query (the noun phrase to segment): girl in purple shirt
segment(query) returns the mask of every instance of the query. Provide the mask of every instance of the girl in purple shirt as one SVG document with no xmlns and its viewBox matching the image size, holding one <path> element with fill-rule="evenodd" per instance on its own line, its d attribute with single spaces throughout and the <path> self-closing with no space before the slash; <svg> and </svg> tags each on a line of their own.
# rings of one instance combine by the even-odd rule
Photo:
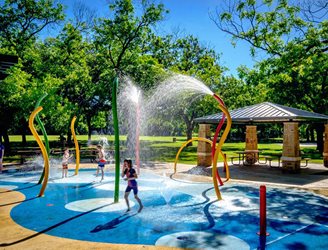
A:
<svg viewBox="0 0 328 250">
<path fill-rule="evenodd" d="M 138 203 L 139 203 L 139 207 L 138 214 L 143 208 L 143 206 L 141 201 L 137 194 L 138 194 L 138 188 L 136 179 L 138 178 L 138 177 L 135 170 L 132 165 L 132 160 L 128 159 L 125 159 L 121 176 L 123 177 L 125 176 L 127 177 L 123 179 L 127 181 L 128 181 L 128 185 L 125 191 L 125 193 L 124 197 L 128 208 L 126 212 L 129 212 L 130 210 L 129 200 L 128 197 L 130 193 L 131 190 L 133 190 L 134 196 Z"/>
</svg>

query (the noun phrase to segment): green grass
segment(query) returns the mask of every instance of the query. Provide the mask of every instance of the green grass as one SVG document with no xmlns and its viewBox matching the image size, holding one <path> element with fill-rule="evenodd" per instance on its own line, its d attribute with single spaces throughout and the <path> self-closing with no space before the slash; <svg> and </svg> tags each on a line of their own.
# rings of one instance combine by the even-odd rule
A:
<svg viewBox="0 0 328 250">
<path fill-rule="evenodd" d="M 170 162 L 174 162 L 177 152 L 186 140 L 186 137 L 160 136 L 140 136 L 140 145 L 142 157 L 148 160 Z M 184 148 L 180 155 L 179 160 L 180 163 L 195 164 L 197 160 L 197 146 L 198 142 L 194 141 L 192 146 Z M 283 145 L 275 143 L 259 143 L 257 148 L 261 151 L 260 155 L 275 156 L 281 155 Z M 245 147 L 245 142 L 235 143 L 224 143 L 222 150 L 228 157 L 237 156 L 236 151 L 243 151 Z M 307 147 L 301 148 L 304 158 L 311 158 L 311 163 L 322 163 L 322 155 L 315 150 L 315 146 L 311 147 Z M 109 146 L 113 149 L 114 135 L 108 135 L 104 136 L 100 135 L 92 135 L 92 144 L 97 145 L 102 137 L 106 137 L 109 143 Z M 58 135 L 50 135 L 48 136 L 51 148 L 62 148 L 62 144 L 60 144 Z M 21 136 L 15 135 L 10 136 L 10 140 L 14 149 L 21 149 Z M 83 148 L 87 147 L 88 135 L 78 135 L 77 138 Z M 33 137 L 33 136 L 27 136 L 28 147 L 38 147 Z M 126 136 L 120 136 L 121 144 L 121 148 L 125 149 Z M 173 138 L 177 138 L 175 142 L 173 142 Z M 7 160 L 5 156 L 5 161 Z"/>
</svg>

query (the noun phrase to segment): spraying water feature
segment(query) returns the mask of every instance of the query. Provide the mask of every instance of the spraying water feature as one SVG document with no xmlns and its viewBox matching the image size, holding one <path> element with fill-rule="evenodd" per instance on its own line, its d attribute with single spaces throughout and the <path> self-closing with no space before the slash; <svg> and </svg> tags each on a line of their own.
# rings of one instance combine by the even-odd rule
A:
<svg viewBox="0 0 328 250">
<path fill-rule="evenodd" d="M 140 132 L 141 105 L 142 94 L 140 89 L 135 86 L 130 78 L 124 76 L 123 81 L 125 84 L 123 89 L 120 94 L 119 99 L 120 110 L 122 115 L 121 117 L 124 117 L 124 122 L 121 124 L 125 124 L 127 127 L 127 132 L 128 136 L 127 141 L 128 155 L 132 155 L 133 151 L 134 151 L 137 173 L 139 176 L 140 172 L 140 138 L 139 140 Z M 134 143 L 134 147 L 130 147 L 133 145 Z"/>
<path fill-rule="evenodd" d="M 213 93 L 205 84 L 195 78 L 183 75 L 174 75 L 166 80 L 156 89 L 155 93 L 152 97 L 150 102 L 149 107 L 157 107 L 161 106 L 165 108 L 176 99 L 181 100 L 193 100 L 207 94 L 212 96 L 218 101 L 219 107 L 222 110 L 223 114 L 222 118 L 216 130 L 212 145 L 212 152 L 213 166 L 212 171 L 213 181 L 217 197 L 220 201 L 222 199 L 220 192 L 218 188 L 218 183 L 223 186 L 223 183 L 217 170 L 217 162 L 219 154 L 223 154 L 221 150 L 223 144 L 229 132 L 231 125 L 231 118 L 229 113 L 222 99 L 218 95 Z M 227 125 L 217 146 L 216 146 L 218 137 L 224 122 L 227 117 Z M 229 179 L 228 177 L 229 171 L 225 156 L 224 159 L 224 165 L 227 170 L 227 180 Z M 177 154 L 176 161 L 183 147 L 184 147 L 188 144 L 184 144 L 180 149 Z M 188 143 L 194 140 L 198 140 L 201 138 L 195 138 L 188 141 Z M 175 164 L 175 173 L 176 171 L 176 162 Z"/>
</svg>

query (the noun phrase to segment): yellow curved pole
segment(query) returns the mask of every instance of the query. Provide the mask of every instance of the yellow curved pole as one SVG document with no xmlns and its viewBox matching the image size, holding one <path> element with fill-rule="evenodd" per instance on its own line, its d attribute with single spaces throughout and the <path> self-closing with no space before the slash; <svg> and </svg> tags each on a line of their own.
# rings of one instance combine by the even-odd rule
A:
<svg viewBox="0 0 328 250">
<path fill-rule="evenodd" d="M 215 175 L 217 170 L 217 162 L 219 154 L 221 150 L 222 146 L 226 139 L 230 130 L 232 122 L 230 114 L 227 109 L 227 108 L 223 106 L 220 103 L 219 107 L 224 114 L 226 115 L 227 123 L 226 127 L 223 133 L 216 149 L 215 154 L 213 160 L 213 165 L 212 172 L 213 182 L 215 190 L 218 200 L 222 200 L 222 197 L 218 187 L 218 183 Z"/>
<path fill-rule="evenodd" d="M 182 145 L 177 153 L 174 164 L 174 174 L 176 173 L 177 169 L 176 169 L 179 156 L 182 150 L 191 142 L 196 140 L 201 141 L 207 142 L 212 145 L 212 141 L 208 139 L 200 137 L 195 137 L 197 138 L 193 138 L 187 141 Z"/>
<path fill-rule="evenodd" d="M 179 156 L 182 151 L 190 142 L 195 141 L 203 141 L 209 143 L 211 145 L 214 143 L 210 140 L 205 138 L 200 137 L 196 137 L 189 140 L 182 145 L 177 153 L 174 164 L 174 174 L 176 174 L 177 168 L 177 164 Z M 223 182 L 227 182 L 230 178 L 229 166 L 228 166 L 226 157 L 225 156 L 222 152 L 221 150 L 220 152 L 224 160 L 224 164 L 226 169 L 226 180 Z"/>
<path fill-rule="evenodd" d="M 220 153 L 222 154 L 224 161 L 224 165 L 226 172 L 226 180 L 223 182 L 226 182 L 230 180 L 230 173 L 229 166 L 227 162 L 227 158 L 225 154 L 224 155 L 220 149 Z"/>
<path fill-rule="evenodd" d="M 74 116 L 71 122 L 71 131 L 73 138 L 75 146 L 76 152 L 76 162 L 75 175 L 79 174 L 78 173 L 80 161 L 80 154 L 78 142 L 77 140 L 75 131 L 74 126 L 75 122 L 77 118 L 78 117 Z"/>
<path fill-rule="evenodd" d="M 29 127 L 40 148 L 43 156 L 44 162 L 44 168 L 45 170 L 44 174 L 44 178 L 40 192 L 38 196 L 40 197 L 44 195 L 45 188 L 46 188 L 49 176 L 49 159 L 46 148 L 45 147 L 34 126 L 33 123 L 36 116 L 43 108 L 40 106 L 39 106 L 32 112 L 29 118 Z"/>
</svg>

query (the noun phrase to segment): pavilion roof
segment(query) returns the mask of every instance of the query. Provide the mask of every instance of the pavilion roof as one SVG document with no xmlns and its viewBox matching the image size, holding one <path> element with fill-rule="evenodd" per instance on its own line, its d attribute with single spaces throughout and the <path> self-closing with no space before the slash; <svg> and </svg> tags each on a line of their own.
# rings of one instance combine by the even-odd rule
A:
<svg viewBox="0 0 328 250">
<path fill-rule="evenodd" d="M 18 63 L 18 58 L 17 56 L 13 56 L 9 55 L 0 54 L 0 80 L 3 80 L 7 75 L 6 70 L 12 66 Z"/>
<path fill-rule="evenodd" d="M 321 114 L 299 109 L 298 109 L 269 102 L 264 102 L 262 103 L 248 106 L 230 111 L 231 118 L 233 123 L 237 124 L 256 123 L 278 123 L 290 121 L 301 122 L 328 122 L 328 116 Z M 198 123 L 213 124 L 217 124 L 220 120 L 222 116 L 222 113 L 214 114 L 194 119 L 194 121 Z"/>
</svg>

